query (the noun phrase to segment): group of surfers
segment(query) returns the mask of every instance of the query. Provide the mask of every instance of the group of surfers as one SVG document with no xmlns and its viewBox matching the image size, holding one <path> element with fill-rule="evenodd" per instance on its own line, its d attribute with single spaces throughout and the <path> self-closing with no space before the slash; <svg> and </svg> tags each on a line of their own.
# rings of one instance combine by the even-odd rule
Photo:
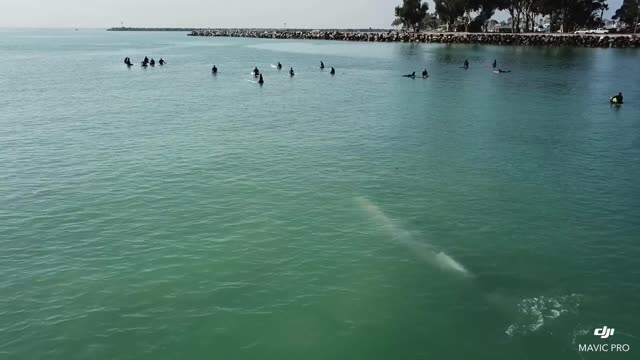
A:
<svg viewBox="0 0 640 360">
<path fill-rule="evenodd" d="M 254 77 L 259 79 L 257 83 L 261 85 L 264 84 L 264 79 L 262 74 L 258 68 L 254 67 L 252 74 Z M 218 73 L 218 68 L 214 64 L 211 71 L 214 75 Z M 293 68 L 291 67 L 289 71 L 289 75 L 292 77 L 295 76 L 295 72 Z M 279 70 L 281 70 L 283 66 L 279 61 L 276 67 Z M 335 68 L 331 67 L 330 73 L 331 75 L 335 75 Z M 320 65 L 320 69 L 324 69 L 325 67 L 324 63 L 321 60 Z"/>
<path fill-rule="evenodd" d="M 149 59 L 149 58 L 145 56 L 144 60 L 141 62 L 141 66 L 144 67 L 151 66 L 155 66 L 156 63 L 154 59 Z M 123 62 L 129 67 L 133 66 L 133 62 L 132 64 L 130 57 L 126 57 Z M 161 58 L 158 63 L 162 66 L 166 64 L 166 61 Z"/>
<path fill-rule="evenodd" d="M 609 98 L 612 105 L 623 105 L 623 96 L 621 92 Z M 262 74 L 258 68 L 254 67 L 252 73 L 254 77 L 258 78 L 258 84 L 264 84 L 264 79 Z M 141 64 L 142 67 L 155 66 L 156 61 L 145 56 L 145 57 Z M 492 65 L 491 65 L 495 73 L 510 73 L 510 70 L 504 70 L 497 68 L 497 60 L 494 58 Z M 129 67 L 134 66 L 130 58 L 126 57 L 123 62 Z M 425 68 L 422 72 L 422 78 L 426 79 L 430 76 L 428 72 Z M 412 78 L 416 78 L 416 72 L 412 72 L 411 74 L 402 75 L 403 77 Z M 469 68 L 469 62 L 467 58 L 463 64 L 463 68 L 468 71 Z M 212 69 L 213 74 L 218 74 L 218 69 L 215 64 Z M 294 69 L 290 67 L 289 74 L 292 78 L 295 74 Z M 162 66 L 166 64 L 165 60 L 161 58 L 158 63 Z M 279 61 L 276 66 L 277 70 L 282 70 L 282 65 Z M 330 74 L 335 76 L 335 68 L 331 66 Z M 325 66 L 322 60 L 320 63 L 320 69 L 324 69 Z"/>
<path fill-rule="evenodd" d="M 497 68 L 497 60 L 494 59 L 494 60 L 491 66 L 494 70 L 495 73 L 509 73 L 512 71 L 508 70 L 504 70 Z M 462 69 L 468 70 L 469 68 L 469 63 L 468 59 L 464 61 Z M 426 79 L 427 78 L 429 77 L 428 71 L 425 68 L 422 72 L 422 78 Z M 410 74 L 402 75 L 403 77 L 412 78 L 416 78 L 416 74 L 417 73 L 413 72 Z"/>
</svg>

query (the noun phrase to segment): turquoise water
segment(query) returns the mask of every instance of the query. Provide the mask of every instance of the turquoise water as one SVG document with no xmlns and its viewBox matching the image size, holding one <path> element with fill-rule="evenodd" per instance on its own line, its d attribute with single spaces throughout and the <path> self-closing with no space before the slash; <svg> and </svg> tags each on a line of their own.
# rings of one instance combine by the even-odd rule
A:
<svg viewBox="0 0 640 360">
<path fill-rule="evenodd" d="M 0 165 L 0 359 L 557 359 L 638 358 L 640 330 L 640 80 L 638 50 L 565 49 L 190 38 L 181 33 L 119 33 L 100 31 L 0 31 Z M 607 356 L 576 352 L 579 343 L 628 343 L 631 351 Z M 167 59 L 168 66 L 142 69 L 138 64 L 144 56 Z M 594 327 L 615 327 L 617 335 L 604 341 L 592 335 Z M 432 78 L 410 80 L 398 75 L 427 67 Z M 623 90 L 626 105 L 611 109 L 607 97 Z M 484 66 L 495 59 L 513 73 L 497 75 Z M 259 87 L 248 74 L 256 65 L 264 72 L 265 86 Z M 338 70 L 335 77 L 317 68 L 320 60 Z M 127 55 L 137 64 L 129 70 L 121 63 Z M 281 73 L 269 66 L 279 61 L 286 67 Z M 213 78 L 209 69 L 215 63 L 221 72 Z M 291 65 L 298 74 L 292 79 L 285 72 Z M 472 69 L 459 69 L 467 57 Z"/>
</svg>

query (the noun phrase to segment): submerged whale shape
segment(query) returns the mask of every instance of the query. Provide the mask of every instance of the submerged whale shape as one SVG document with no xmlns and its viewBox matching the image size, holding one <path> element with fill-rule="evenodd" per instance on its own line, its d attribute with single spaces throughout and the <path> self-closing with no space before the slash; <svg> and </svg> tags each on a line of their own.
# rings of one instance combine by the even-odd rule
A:
<svg viewBox="0 0 640 360">
<path fill-rule="evenodd" d="M 365 211 L 369 217 L 389 234 L 391 241 L 402 246 L 411 252 L 412 254 L 430 265 L 446 271 L 469 277 L 473 276 L 463 265 L 444 252 L 435 250 L 429 243 L 421 243 L 413 240 L 410 232 L 402 228 L 392 219 L 385 214 L 382 209 L 364 197 L 357 197 L 355 200 L 359 207 Z"/>
</svg>

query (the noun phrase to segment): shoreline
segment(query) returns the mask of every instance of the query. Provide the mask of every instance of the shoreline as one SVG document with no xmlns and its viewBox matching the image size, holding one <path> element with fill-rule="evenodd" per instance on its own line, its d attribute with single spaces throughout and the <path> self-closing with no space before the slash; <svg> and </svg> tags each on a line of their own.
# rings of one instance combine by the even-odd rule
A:
<svg viewBox="0 0 640 360">
<path fill-rule="evenodd" d="M 200 29 L 191 31 L 187 36 L 220 37 L 233 37 L 308 40 L 323 40 L 365 42 L 429 43 L 452 44 L 469 44 L 513 46 L 573 47 L 604 48 L 640 48 L 640 37 L 636 34 L 607 34 L 599 35 L 595 34 L 581 35 L 572 34 L 526 33 L 517 34 L 505 33 L 438 33 L 432 32 L 410 33 L 401 33 L 394 31 L 365 30 L 359 31 L 319 30 L 289 30 L 251 29 Z"/>
</svg>

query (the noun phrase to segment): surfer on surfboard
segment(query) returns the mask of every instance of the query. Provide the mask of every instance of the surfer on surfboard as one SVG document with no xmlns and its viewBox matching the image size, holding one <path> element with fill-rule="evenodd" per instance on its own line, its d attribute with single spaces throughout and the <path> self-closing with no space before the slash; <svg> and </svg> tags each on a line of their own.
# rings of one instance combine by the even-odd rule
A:
<svg viewBox="0 0 640 360">
<path fill-rule="evenodd" d="M 610 103 L 613 104 L 623 104 L 623 96 L 621 92 L 618 93 L 620 94 L 611 97 L 610 99 Z"/>
</svg>

